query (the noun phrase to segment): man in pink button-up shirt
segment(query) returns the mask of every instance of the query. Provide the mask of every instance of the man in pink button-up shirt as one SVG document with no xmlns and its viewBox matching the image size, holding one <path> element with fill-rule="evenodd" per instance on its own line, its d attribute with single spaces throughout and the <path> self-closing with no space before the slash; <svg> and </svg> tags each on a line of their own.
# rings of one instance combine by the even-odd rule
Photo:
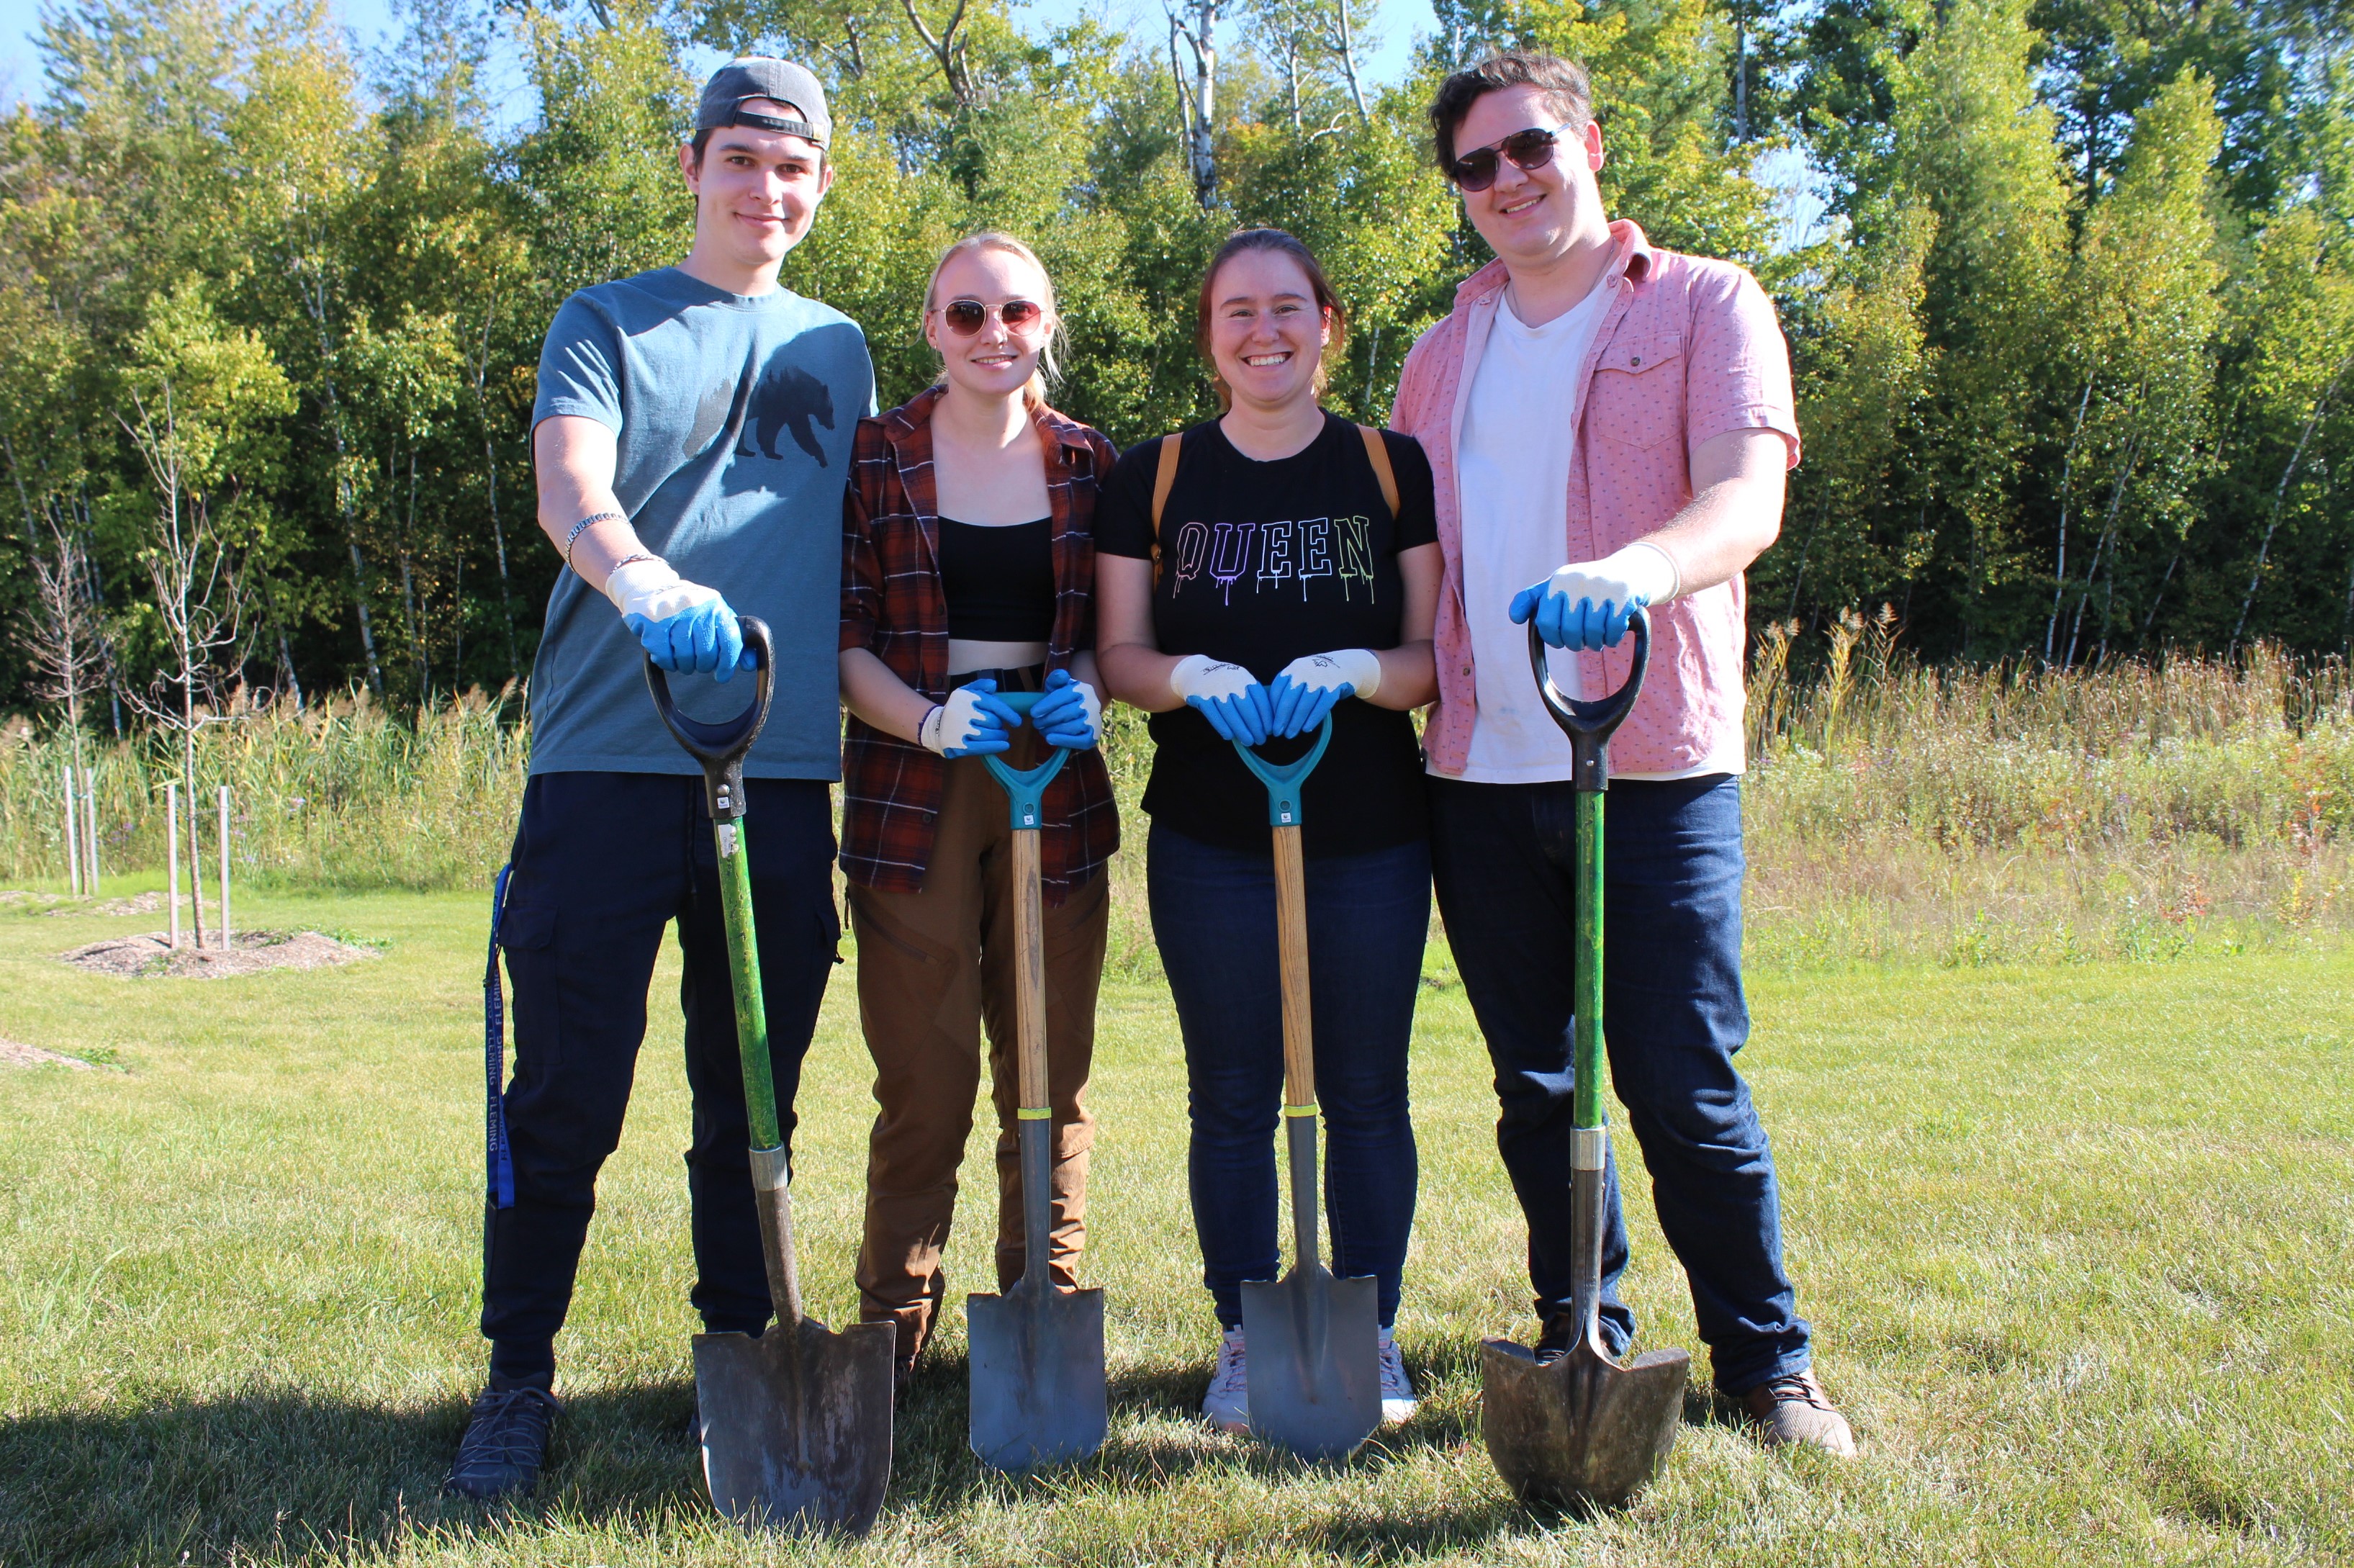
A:
<svg viewBox="0 0 2354 1568">
<path fill-rule="evenodd" d="M 1663 1232 L 1686 1268 L 1719 1392 L 1745 1408 L 1766 1437 L 1852 1454 L 1853 1437 L 1813 1374 L 1810 1339 L 1781 1255 L 1778 1195 L 1770 1148 L 1733 1058 L 1748 1033 L 1741 973 L 1744 569 L 1777 537 L 1787 470 L 1799 456 L 1787 349 L 1769 301 L 1744 269 L 1653 248 L 1633 222 L 1607 218 L 1596 178 L 1606 154 L 1582 70 L 1552 56 L 1500 55 L 1446 80 L 1430 110 L 1437 157 L 1498 260 L 1461 285 L 1453 313 L 1417 341 L 1403 370 L 1392 425 L 1419 439 L 1433 467 L 1444 574 L 1435 641 L 1441 695 L 1426 731 L 1437 891 L 1455 956 L 1494 1062 L 1501 1101 L 1499 1145 L 1528 1220 L 1542 1359 L 1575 1340 L 1571 1290 L 1573 807 L 1570 747 L 1537 703 L 1524 627 L 1532 617 L 1556 655 L 1556 683 L 1597 697 L 1624 683 L 1630 656 L 1619 647 L 1632 604 L 1649 606 L 1655 640 L 1641 696 L 1614 741 L 1606 853 L 1606 1027 L 1612 1077 L 1651 1177 Z M 1610 1167 L 1601 1319 L 1614 1350 L 1632 1340 L 1635 1319 L 1615 1293 L 1628 1251 Z"/>
</svg>

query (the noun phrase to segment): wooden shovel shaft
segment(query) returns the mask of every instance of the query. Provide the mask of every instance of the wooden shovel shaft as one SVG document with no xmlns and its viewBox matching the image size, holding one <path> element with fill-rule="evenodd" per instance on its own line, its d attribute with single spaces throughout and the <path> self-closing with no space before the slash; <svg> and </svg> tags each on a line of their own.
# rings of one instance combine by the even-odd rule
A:
<svg viewBox="0 0 2354 1568">
<path fill-rule="evenodd" d="M 1321 1266 L 1318 1224 L 1317 1111 L 1304 866 L 1300 827 L 1287 824 L 1272 828 L 1286 1079 L 1284 1118 L 1291 1184 L 1296 1270 L 1306 1271 Z"/>
<path fill-rule="evenodd" d="M 1276 826 L 1272 831 L 1278 910 L 1278 948 L 1288 1113 L 1312 1113 L 1316 1103 L 1304 869 L 1299 826 Z"/>
<path fill-rule="evenodd" d="M 1022 1175 L 1024 1242 L 1023 1280 L 1035 1291 L 1047 1289 L 1052 1233 L 1052 1128 L 1046 1033 L 1043 941 L 1041 833 L 1035 829 L 1018 829 L 1013 832 L 1017 1030 L 1018 1139 Z"/>
<path fill-rule="evenodd" d="M 1020 1106 L 1026 1111 L 1045 1114 L 1050 1109 L 1043 944 L 1041 833 L 1032 829 L 1012 833 L 1017 1000 L 1017 1066 Z"/>
</svg>

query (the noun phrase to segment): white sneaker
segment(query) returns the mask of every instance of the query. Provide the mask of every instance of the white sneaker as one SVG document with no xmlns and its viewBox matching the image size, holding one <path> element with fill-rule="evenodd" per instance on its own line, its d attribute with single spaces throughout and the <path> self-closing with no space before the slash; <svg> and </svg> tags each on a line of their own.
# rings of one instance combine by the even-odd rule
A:
<svg viewBox="0 0 2354 1568">
<path fill-rule="evenodd" d="M 1249 1430 L 1245 1335 L 1240 1327 L 1225 1331 L 1218 1351 L 1216 1364 L 1202 1407 L 1204 1415 L 1214 1428 L 1224 1432 L 1240 1434 Z"/>
<path fill-rule="evenodd" d="M 1418 1407 L 1418 1401 L 1391 1330 L 1385 1329 L 1379 1331 L 1379 1360 L 1383 1421 L 1384 1425 L 1398 1425 L 1411 1419 Z"/>
</svg>

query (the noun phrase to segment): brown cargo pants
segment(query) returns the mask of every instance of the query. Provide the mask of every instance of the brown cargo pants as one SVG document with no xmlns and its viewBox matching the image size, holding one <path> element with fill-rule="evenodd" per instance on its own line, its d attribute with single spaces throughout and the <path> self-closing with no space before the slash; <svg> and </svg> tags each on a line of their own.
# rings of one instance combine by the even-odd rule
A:
<svg viewBox="0 0 2354 1568">
<path fill-rule="evenodd" d="M 952 1222 L 959 1169 L 972 1122 L 984 1023 L 998 1127 L 997 1287 L 1003 1291 L 1022 1276 L 1026 1257 L 1017 1139 L 1018 1081 L 1012 837 L 1006 795 L 978 758 L 951 760 L 922 892 L 908 894 L 850 886 L 863 1030 L 877 1069 L 864 1235 L 856 1270 L 863 1321 L 896 1321 L 901 1363 L 910 1364 L 929 1334 L 947 1291 L 941 1255 Z M 1050 1277 L 1057 1287 L 1072 1288 L 1084 1240 L 1085 1183 L 1094 1125 L 1081 1100 L 1090 1067 L 1097 992 L 1108 933 L 1108 876 L 1100 872 L 1043 913 L 1052 1142 Z"/>
</svg>

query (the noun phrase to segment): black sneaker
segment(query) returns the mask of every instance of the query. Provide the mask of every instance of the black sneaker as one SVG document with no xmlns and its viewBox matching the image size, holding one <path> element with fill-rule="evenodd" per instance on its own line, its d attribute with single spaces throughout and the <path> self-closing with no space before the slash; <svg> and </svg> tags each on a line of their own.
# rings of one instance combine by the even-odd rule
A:
<svg viewBox="0 0 2354 1568">
<path fill-rule="evenodd" d="M 1575 1345 L 1580 1336 L 1579 1319 L 1574 1312 L 1564 1311 L 1555 1314 L 1546 1321 L 1534 1348 L 1534 1359 L 1539 1366 L 1549 1365 L 1563 1360 Z M 1604 1332 L 1604 1347 L 1612 1360 L 1624 1358 L 1627 1348 L 1608 1349 L 1606 1329 Z"/>
<path fill-rule="evenodd" d="M 1579 1322 L 1574 1312 L 1558 1312 L 1547 1319 L 1534 1347 L 1534 1360 L 1539 1366 L 1550 1365 L 1564 1358 L 1576 1342 L 1579 1333 Z"/>
<path fill-rule="evenodd" d="M 535 1484 L 545 1458 L 552 1421 L 561 1408 L 550 1393 L 532 1386 L 486 1389 L 473 1404 L 468 1427 L 443 1488 L 444 1493 L 484 1501 L 529 1492 Z"/>
</svg>

